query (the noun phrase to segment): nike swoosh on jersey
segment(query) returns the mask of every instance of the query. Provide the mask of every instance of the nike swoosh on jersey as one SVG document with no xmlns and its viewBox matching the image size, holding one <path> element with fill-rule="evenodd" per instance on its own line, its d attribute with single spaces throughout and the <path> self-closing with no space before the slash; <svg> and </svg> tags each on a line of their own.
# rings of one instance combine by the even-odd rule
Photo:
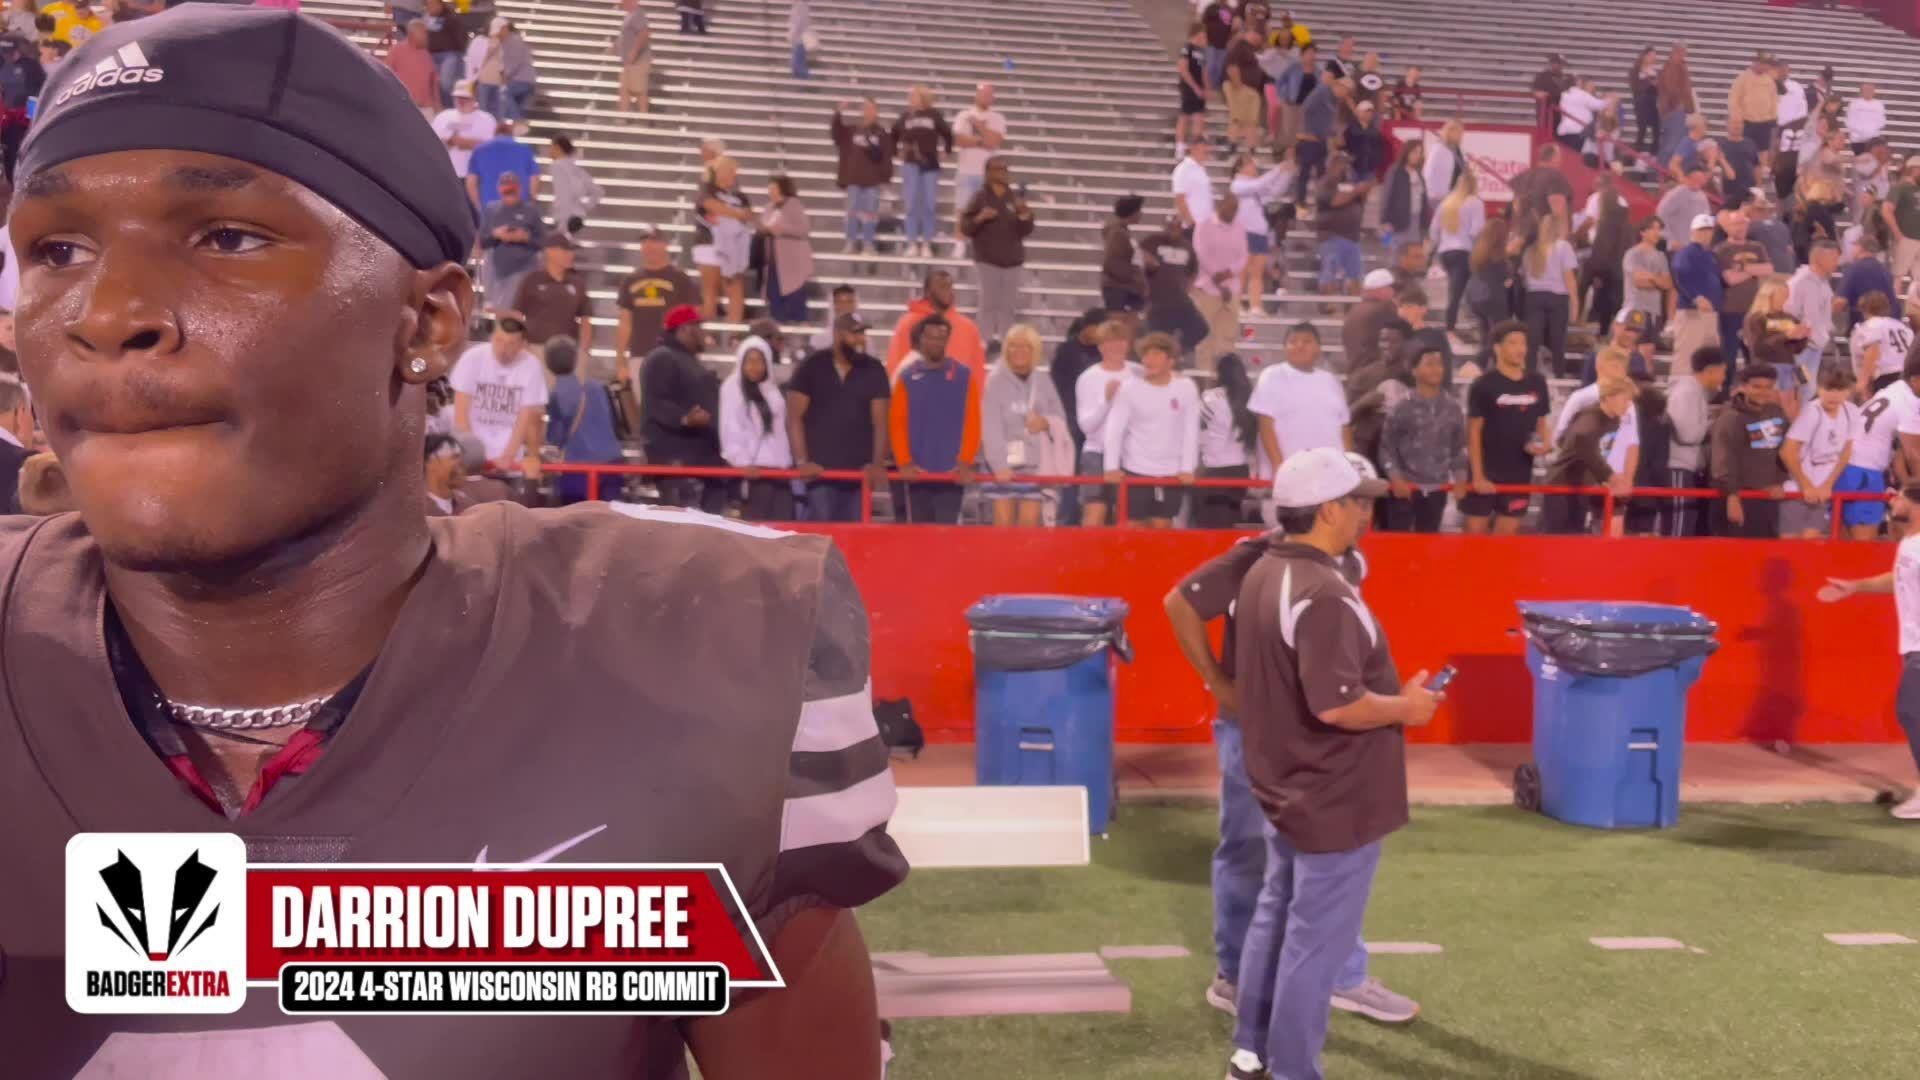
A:
<svg viewBox="0 0 1920 1080">
<path fill-rule="evenodd" d="M 607 829 L 608 825 L 602 824 L 545 850 L 520 863 L 497 863 L 489 864 L 487 860 L 488 846 L 483 846 L 474 859 L 474 866 L 479 867 L 492 866 L 504 868 L 533 866 L 549 862 L 573 848 L 597 835 Z"/>
</svg>

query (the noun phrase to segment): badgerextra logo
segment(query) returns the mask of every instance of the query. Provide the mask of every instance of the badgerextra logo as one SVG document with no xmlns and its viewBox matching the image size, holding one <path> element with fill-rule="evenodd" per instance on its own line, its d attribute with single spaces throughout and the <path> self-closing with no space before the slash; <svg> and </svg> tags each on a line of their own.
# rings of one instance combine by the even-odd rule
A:
<svg viewBox="0 0 1920 1080">
<path fill-rule="evenodd" d="M 53 104 L 58 105 L 74 97 L 97 88 L 138 83 L 156 83 L 164 80 L 164 69 L 152 65 L 137 42 L 129 42 L 96 63 L 92 69 L 61 90 Z"/>
<path fill-rule="evenodd" d="M 223 1013 L 237 1010 L 245 999 L 245 847 L 238 837 L 227 834 L 98 833 L 74 835 L 66 847 L 66 997 L 74 1011 L 89 1013 Z"/>
</svg>

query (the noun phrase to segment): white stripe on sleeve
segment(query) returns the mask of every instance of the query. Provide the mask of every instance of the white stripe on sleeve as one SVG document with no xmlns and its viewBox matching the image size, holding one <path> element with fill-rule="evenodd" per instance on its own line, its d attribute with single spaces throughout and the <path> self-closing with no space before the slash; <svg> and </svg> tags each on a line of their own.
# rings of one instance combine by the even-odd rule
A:
<svg viewBox="0 0 1920 1080">
<path fill-rule="evenodd" d="M 853 842 L 889 820 L 897 802 L 895 786 L 890 771 L 884 771 L 838 792 L 786 800 L 783 814 L 781 848 L 783 852 L 822 845 Z"/>
<path fill-rule="evenodd" d="M 841 750 L 874 737 L 879 732 L 871 706 L 872 683 L 869 679 L 860 691 L 851 694 L 805 702 L 802 706 L 792 749 L 797 752 L 829 752 Z"/>
</svg>

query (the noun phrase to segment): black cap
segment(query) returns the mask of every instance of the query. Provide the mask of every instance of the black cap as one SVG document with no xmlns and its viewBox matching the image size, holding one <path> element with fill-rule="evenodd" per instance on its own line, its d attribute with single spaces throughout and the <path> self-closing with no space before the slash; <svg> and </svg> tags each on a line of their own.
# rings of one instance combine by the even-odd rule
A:
<svg viewBox="0 0 1920 1080">
<path fill-rule="evenodd" d="M 325 22 L 283 10 L 189 3 L 150 17 L 105 27 L 76 49 L 42 91 L 40 114 L 20 152 L 15 184 L 23 186 L 39 171 L 80 158 L 129 150 L 162 149 L 204 152 L 247 162 L 301 183 L 377 234 L 418 268 L 465 260 L 475 238 L 475 220 L 444 146 L 392 73 Z"/>
<path fill-rule="evenodd" d="M 568 234 L 563 229 L 557 229 L 551 232 L 547 233 L 542 243 L 542 248 L 563 248 L 572 250 L 575 246 Z"/>
</svg>

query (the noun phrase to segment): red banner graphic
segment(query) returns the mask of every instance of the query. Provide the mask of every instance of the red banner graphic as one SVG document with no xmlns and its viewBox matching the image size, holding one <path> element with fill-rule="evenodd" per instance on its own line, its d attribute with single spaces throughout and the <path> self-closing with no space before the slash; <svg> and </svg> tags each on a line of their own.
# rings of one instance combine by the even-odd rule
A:
<svg viewBox="0 0 1920 1080">
<path fill-rule="evenodd" d="M 734 985 L 772 984 L 778 976 L 719 868 L 556 867 L 531 870 L 345 865 L 335 867 L 250 867 L 247 873 L 246 965 L 249 982 L 276 980 L 283 965 L 376 962 L 384 964 L 482 963 L 665 964 L 722 964 Z"/>
</svg>

